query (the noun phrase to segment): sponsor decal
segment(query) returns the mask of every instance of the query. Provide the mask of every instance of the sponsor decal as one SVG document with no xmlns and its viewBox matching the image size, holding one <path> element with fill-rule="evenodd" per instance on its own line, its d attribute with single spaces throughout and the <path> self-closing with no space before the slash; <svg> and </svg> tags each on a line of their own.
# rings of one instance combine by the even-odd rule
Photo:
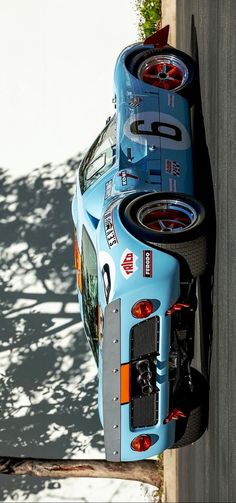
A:
<svg viewBox="0 0 236 503">
<path fill-rule="evenodd" d="M 174 117 L 168 114 L 155 112 L 149 111 L 151 112 L 141 112 L 131 116 L 127 120 L 124 125 L 124 134 L 134 142 L 152 147 L 180 150 L 184 150 L 189 148 L 191 144 L 191 140 L 189 132 L 181 122 Z"/>
<path fill-rule="evenodd" d="M 168 106 L 174 108 L 175 106 L 175 98 L 174 94 L 168 94 Z"/>
<path fill-rule="evenodd" d="M 170 178 L 169 179 L 169 188 L 170 192 L 177 192 L 177 184 L 176 179 Z"/>
<path fill-rule="evenodd" d="M 138 176 L 132 174 L 127 172 L 126 170 L 122 170 L 119 174 L 120 178 L 121 176 L 122 182 L 122 186 L 128 185 L 127 184 L 128 178 L 137 180 L 139 179 Z"/>
<path fill-rule="evenodd" d="M 138 258 L 131 250 L 127 249 L 123 252 L 123 253 L 121 257 L 120 264 L 120 269 L 122 274 L 125 279 L 127 279 L 133 275 L 138 269 L 136 263 L 138 259 Z"/>
<path fill-rule="evenodd" d="M 107 181 L 105 185 L 105 192 L 104 199 L 106 199 L 111 196 L 112 188 L 112 178 L 111 180 Z"/>
<path fill-rule="evenodd" d="M 129 104 L 131 108 L 135 108 L 141 105 L 142 101 L 142 98 L 138 96 L 134 96 L 130 99 Z"/>
<path fill-rule="evenodd" d="M 167 160 L 165 162 L 165 169 L 166 173 L 167 173 L 174 176 L 180 176 L 181 167 L 179 163 L 177 161 Z"/>
<path fill-rule="evenodd" d="M 143 276 L 149 278 L 153 277 L 152 276 L 152 267 L 153 261 L 152 250 L 143 250 Z"/>
<path fill-rule="evenodd" d="M 104 216 L 104 227 L 106 238 L 109 248 L 111 248 L 118 244 L 118 241 L 114 227 L 113 218 L 112 209 L 109 208 L 105 213 Z"/>
<path fill-rule="evenodd" d="M 127 184 L 127 172 L 125 171 L 121 171 L 120 175 L 118 176 L 121 176 L 122 186 L 126 186 Z"/>
</svg>

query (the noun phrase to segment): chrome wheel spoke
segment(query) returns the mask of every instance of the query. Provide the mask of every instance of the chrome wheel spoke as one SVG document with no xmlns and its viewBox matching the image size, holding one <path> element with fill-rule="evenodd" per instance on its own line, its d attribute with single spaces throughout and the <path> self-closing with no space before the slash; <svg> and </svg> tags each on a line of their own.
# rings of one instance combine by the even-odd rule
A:
<svg viewBox="0 0 236 503">
<path fill-rule="evenodd" d="M 166 73 L 167 71 L 167 67 L 166 63 L 163 63 L 162 70 L 163 73 Z"/>
<path fill-rule="evenodd" d="M 167 228 L 164 222 L 164 221 L 159 219 L 158 222 L 161 228 L 161 230 L 166 230 Z"/>
</svg>

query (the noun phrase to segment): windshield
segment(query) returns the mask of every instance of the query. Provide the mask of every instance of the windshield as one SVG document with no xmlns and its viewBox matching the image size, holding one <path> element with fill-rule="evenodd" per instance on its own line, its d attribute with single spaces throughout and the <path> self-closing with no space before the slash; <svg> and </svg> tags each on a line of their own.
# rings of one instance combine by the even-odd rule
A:
<svg viewBox="0 0 236 503">
<path fill-rule="evenodd" d="M 116 116 L 114 116 L 106 126 L 92 145 L 86 155 L 81 164 L 79 172 L 81 192 L 85 192 L 96 180 L 112 167 L 115 161 L 116 157 Z"/>
</svg>

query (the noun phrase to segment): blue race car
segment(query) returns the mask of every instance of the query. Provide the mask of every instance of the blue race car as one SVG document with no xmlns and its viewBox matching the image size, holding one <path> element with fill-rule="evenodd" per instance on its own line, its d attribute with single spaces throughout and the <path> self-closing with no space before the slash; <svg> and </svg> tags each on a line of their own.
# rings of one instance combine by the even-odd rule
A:
<svg viewBox="0 0 236 503">
<path fill-rule="evenodd" d="M 194 63 L 190 57 L 167 44 L 168 27 L 164 27 L 143 42 L 127 47 L 118 58 L 115 70 L 115 115 L 107 120 L 106 126 L 85 155 L 78 170 L 76 191 L 73 199 L 72 210 L 75 232 L 75 260 L 79 301 L 84 329 L 98 365 L 99 385 L 99 413 L 104 432 L 106 458 L 110 461 L 134 461 L 153 456 L 167 448 L 183 446 L 198 440 L 206 428 L 208 387 L 203 375 L 191 366 L 194 353 L 194 335 L 195 313 L 197 308 L 196 279 L 205 272 L 207 261 L 207 245 L 204 207 L 194 196 L 194 187 L 190 109 L 193 102 L 196 76 Z"/>
</svg>

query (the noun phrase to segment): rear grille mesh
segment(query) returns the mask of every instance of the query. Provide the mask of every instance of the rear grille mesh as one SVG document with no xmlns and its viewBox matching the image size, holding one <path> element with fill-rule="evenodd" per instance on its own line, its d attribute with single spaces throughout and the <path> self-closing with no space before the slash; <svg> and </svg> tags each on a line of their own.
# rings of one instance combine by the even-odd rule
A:
<svg viewBox="0 0 236 503">
<path fill-rule="evenodd" d="M 131 406 L 131 423 L 133 428 L 138 428 L 152 426 L 156 424 L 158 420 L 158 389 L 157 392 L 153 393 L 149 395 L 138 397 L 133 398 Z"/>
<path fill-rule="evenodd" d="M 153 317 L 135 325 L 131 332 L 131 420 L 131 426 L 134 428 L 140 428 L 155 425 L 158 421 L 158 405 L 159 391 L 156 385 L 156 357 L 159 353 L 160 322 L 159 317 Z"/>
<path fill-rule="evenodd" d="M 134 360 L 141 357 L 155 353 L 155 354 L 159 354 L 159 344 L 160 326 L 160 322 L 159 317 L 156 316 L 137 324 L 133 328 L 131 332 L 131 359 Z"/>
</svg>

